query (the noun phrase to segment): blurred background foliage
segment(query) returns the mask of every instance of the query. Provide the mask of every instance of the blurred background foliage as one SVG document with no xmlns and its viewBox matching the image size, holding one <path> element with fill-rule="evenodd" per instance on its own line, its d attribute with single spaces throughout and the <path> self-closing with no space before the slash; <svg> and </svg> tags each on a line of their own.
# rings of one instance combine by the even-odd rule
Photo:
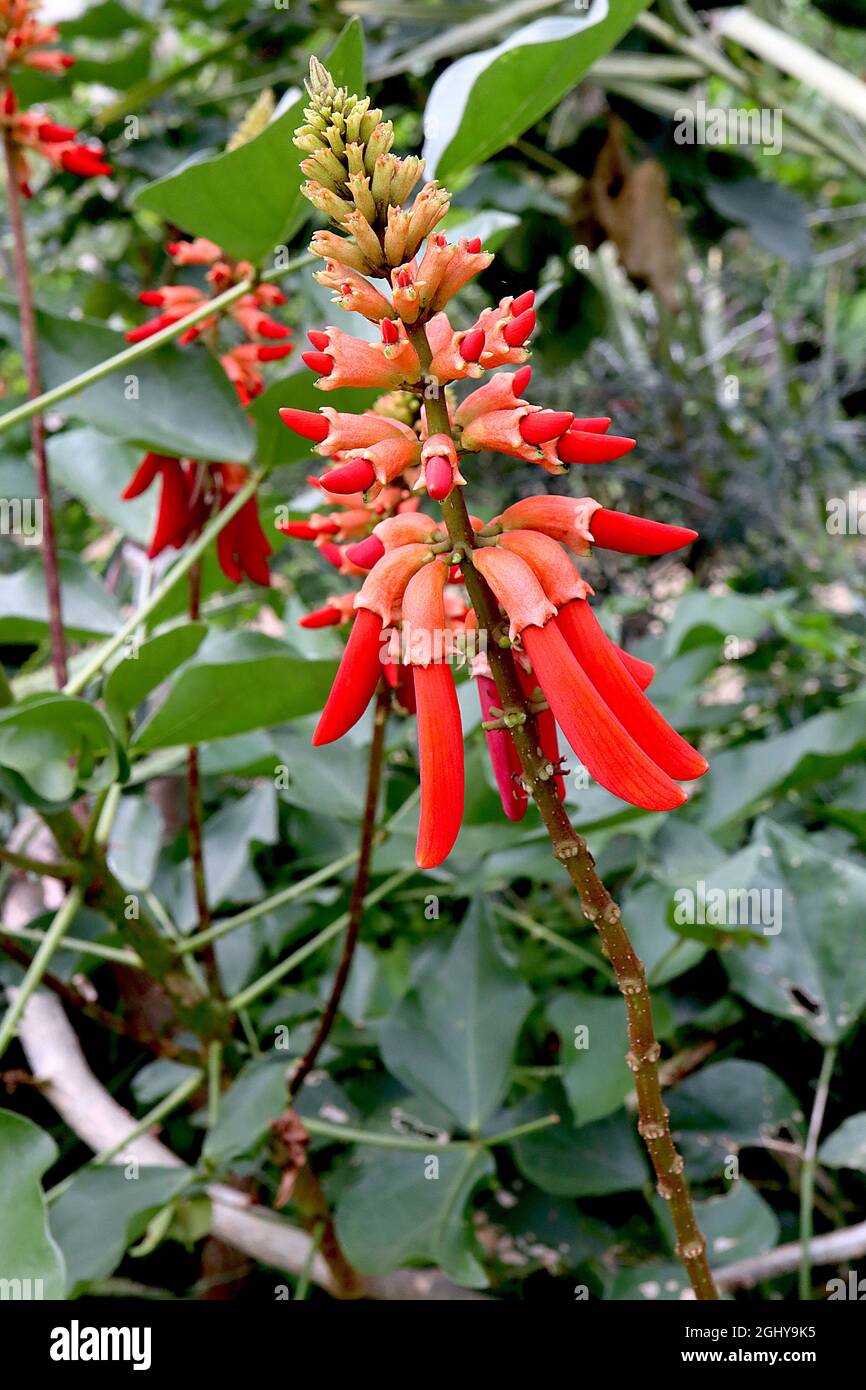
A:
<svg viewBox="0 0 866 1390">
<path fill-rule="evenodd" d="M 263 91 L 274 93 L 273 126 L 296 103 L 310 53 L 327 54 L 352 15 L 362 23 L 368 86 L 407 151 L 426 149 L 455 193 L 450 223 L 477 230 L 498 256 L 459 306 L 460 325 L 503 294 L 539 286 L 533 398 L 586 415 L 607 414 L 640 445 L 623 463 L 550 481 L 554 488 L 699 529 L 690 553 L 648 562 L 605 554 L 588 571 L 608 631 L 659 669 L 651 692 L 665 715 L 711 759 L 711 772 L 676 816 L 640 813 L 595 787 L 570 786 L 569 803 L 651 974 L 672 1117 L 717 1266 L 797 1238 L 804 1138 L 823 1057 L 834 1059 L 815 1198 L 818 1231 L 857 1222 L 865 1193 L 862 1014 L 866 1006 L 866 666 L 862 460 L 866 390 L 866 100 L 817 59 L 859 76 L 866 63 L 866 9 L 815 0 L 758 0 L 734 10 L 675 1 L 609 4 L 600 51 L 574 4 L 375 0 L 266 5 L 108 0 L 76 11 L 62 31 L 77 64 L 61 79 L 30 75 L 18 92 L 105 140 L 116 173 L 96 184 L 52 175 L 29 208 L 28 223 L 51 382 L 81 369 L 90 319 L 115 332 L 141 321 L 136 294 L 172 275 L 164 243 L 179 232 L 233 236 L 268 266 L 279 243 L 300 252 L 309 236 L 288 129 L 261 154 L 258 183 L 221 151 Z M 424 1182 L 418 1155 L 313 1136 L 312 1152 L 349 1259 L 367 1273 L 436 1262 L 458 1283 L 514 1298 L 679 1297 L 670 1226 L 634 1132 L 620 997 L 532 813 L 519 826 L 504 822 L 483 753 L 472 690 L 462 687 L 469 775 L 466 825 L 454 855 L 434 874 L 412 873 L 413 814 L 399 820 L 375 853 L 373 886 L 407 870 L 367 917 L 347 996 L 301 1115 L 411 1135 L 445 1131 L 462 1142 L 443 1154 L 440 1185 Z M 298 441 L 273 423 L 277 405 L 314 405 L 307 372 L 279 365 L 252 413 L 257 457 L 272 466 L 259 505 L 278 552 L 272 589 L 228 588 L 210 563 L 204 570 L 206 644 L 140 708 L 112 851 L 112 866 L 128 890 L 150 894 L 184 934 L 196 926 L 180 786 L 183 754 L 153 715 L 163 700 L 183 719 L 190 665 L 220 682 L 222 719 L 203 744 L 209 897 L 222 914 L 241 911 L 356 846 L 369 728 L 313 753 L 308 736 L 341 642 L 295 624 L 335 588 L 326 563 L 273 531 L 274 506 L 315 507 Z M 169 348 L 163 384 L 133 425 L 120 388 L 70 399 L 49 415 L 69 625 L 81 638 L 110 632 L 141 588 L 148 507 L 115 502 L 144 445 L 203 449 L 217 406 L 190 360 Z M 208 1225 L 189 1190 L 120 1188 L 109 1170 L 89 1170 L 50 1209 L 72 1291 L 97 1290 L 120 1278 L 176 1296 L 214 1296 L 201 1241 Z M 202 1112 L 166 1121 L 165 1140 L 203 1173 L 233 1176 L 269 1204 L 280 1180 L 267 1129 L 284 1104 L 286 1054 L 273 1044 L 284 1025 L 295 1056 L 309 1041 L 335 965 L 336 942 L 253 1000 L 231 1085 L 200 1152 Z M 236 994 L 345 909 L 349 870 L 222 938 L 216 952 L 227 992 Z M 0 643 L 21 692 L 45 688 L 45 617 L 34 554 L 1 540 Z M 80 1023 L 90 1063 L 116 1096 L 140 1115 L 170 1091 L 183 1072 Z M 674 894 L 697 885 L 783 891 L 783 930 L 675 922 Z M 679 143 L 684 112 L 701 106 L 780 115 L 781 146 Z M 541 486 L 530 466 L 490 457 L 471 466 L 472 511 L 485 515 Z M 384 813 L 392 815 L 415 788 L 413 724 L 390 721 Z M 87 1155 L 31 1089 L 18 1088 L 10 1104 L 54 1135 L 56 1174 L 73 1173 Z M 296 338 L 335 315 L 305 270 L 283 281 Z M 133 1007 L 110 964 L 64 951 L 53 968 Z M 2 437 L 0 494 L 33 492 L 24 426 Z M 24 392 L 8 286 L 0 310 L 2 386 L 9 404 Z M 561 1124 L 489 1150 L 472 1142 L 551 1111 Z M 272 1296 L 273 1274 L 259 1266 L 226 1286 L 237 1297 Z M 273 679 L 296 691 L 307 662 L 318 663 L 277 724 L 264 687 Z M 117 1234 L 99 1255 L 81 1245 L 93 1219 Z M 75 934 L 107 941 L 115 928 L 87 910 Z M 740 1297 L 797 1296 L 795 1273 Z M 573 1045 L 579 1023 L 594 1029 L 588 1053 Z M 0 813 L 9 833 L 19 813 L 8 800 Z M 148 1229 L 143 1259 L 124 1253 Z M 288 786 L 274 786 L 274 763 L 288 767 Z M 532 24 L 533 57 L 519 37 Z"/>
</svg>

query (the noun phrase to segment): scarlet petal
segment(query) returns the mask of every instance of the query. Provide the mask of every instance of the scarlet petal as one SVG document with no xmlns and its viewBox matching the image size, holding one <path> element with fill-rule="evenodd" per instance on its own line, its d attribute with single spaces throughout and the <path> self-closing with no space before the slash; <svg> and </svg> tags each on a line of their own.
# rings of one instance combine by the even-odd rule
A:
<svg viewBox="0 0 866 1390">
<path fill-rule="evenodd" d="M 604 433 L 609 429 L 611 422 L 611 417 L 575 417 L 572 427 L 573 431 L 588 433 Z"/>
<path fill-rule="evenodd" d="M 535 292 L 531 289 L 526 291 L 514 299 L 511 308 L 512 317 L 517 317 L 527 310 L 533 307 L 535 299 Z"/>
<path fill-rule="evenodd" d="M 385 553 L 385 547 L 377 536 L 372 535 L 359 542 L 348 546 L 345 551 L 345 557 L 354 565 L 361 569 L 368 570 L 372 568 Z"/>
<path fill-rule="evenodd" d="M 487 747 L 503 810 L 509 820 L 518 821 L 524 818 L 528 801 L 528 797 L 519 779 L 522 769 L 513 741 L 507 730 L 485 730 Z M 476 678 L 483 720 L 492 718 L 491 710 L 498 707 L 498 693 L 494 682 L 490 677 L 480 676 Z"/>
<path fill-rule="evenodd" d="M 629 674 L 606 637 L 588 603 L 577 599 L 559 610 L 557 624 L 579 663 L 608 707 L 643 750 L 671 777 L 687 780 L 703 775 L 708 769 L 707 761 L 673 729 L 649 701 Z"/>
<path fill-rule="evenodd" d="M 414 668 L 421 792 L 421 807 L 415 860 L 420 868 L 433 868 L 448 856 L 458 836 L 462 820 L 464 800 L 464 776 L 463 741 L 460 711 L 453 679 L 449 668 L 441 663 Z"/>
<path fill-rule="evenodd" d="M 521 346 L 528 338 L 534 329 L 536 322 L 536 316 L 534 310 L 529 308 L 510 320 L 503 330 L 503 336 L 507 344 L 511 347 Z"/>
<path fill-rule="evenodd" d="M 294 349 L 290 343 L 284 343 L 280 344 L 257 344 L 256 356 L 258 361 L 272 361 L 281 360 L 291 354 Z"/>
<path fill-rule="evenodd" d="M 425 469 L 425 477 L 428 494 L 433 500 L 441 501 L 448 497 L 453 487 L 453 474 L 451 464 L 445 457 L 435 456 L 426 460 Z"/>
<path fill-rule="evenodd" d="M 612 644 L 618 657 L 641 690 L 645 690 L 651 684 L 655 674 L 655 669 L 652 664 L 639 658 L 616 645 Z"/>
<path fill-rule="evenodd" d="M 318 413 L 294 408 L 280 408 L 279 413 L 280 418 L 287 427 L 303 437 L 316 443 L 321 443 L 326 437 L 330 428 L 328 420 L 322 415 Z"/>
<path fill-rule="evenodd" d="M 357 613 L 334 683 L 312 739 L 313 746 L 321 746 L 342 737 L 364 714 L 383 670 L 380 655 L 381 620 L 368 609 L 360 608 Z"/>
<path fill-rule="evenodd" d="M 570 429 L 559 441 L 556 452 L 564 463 L 590 465 L 606 463 L 625 455 L 635 447 L 636 441 L 630 438 L 600 434 L 596 432 Z"/>
<path fill-rule="evenodd" d="M 659 555 L 666 554 L 691 544 L 698 538 L 698 533 L 688 528 L 669 525 L 623 512 L 600 508 L 591 516 L 590 527 L 596 545 L 622 553 L 640 555 Z"/>
<path fill-rule="evenodd" d="M 337 625 L 341 622 L 341 614 L 339 609 L 332 605 L 327 605 L 322 608 L 311 612 L 298 620 L 298 625 L 305 629 L 317 629 Z"/>
<path fill-rule="evenodd" d="M 515 372 L 512 383 L 512 388 L 514 396 L 518 398 L 523 396 L 523 394 L 527 388 L 532 374 L 532 368 L 528 365 L 524 365 Z"/>
<path fill-rule="evenodd" d="M 78 132 L 74 128 L 59 125 L 49 121 L 45 121 L 39 126 L 37 134 L 39 139 L 47 143 L 67 142 L 73 140 Z"/>
<path fill-rule="evenodd" d="M 330 339 L 326 332 L 313 330 L 308 332 L 308 338 L 313 347 L 320 351 L 324 351 L 330 346 Z"/>
<path fill-rule="evenodd" d="M 481 252 L 482 242 L 480 237 L 476 237 L 466 243 L 466 251 L 470 254 L 477 254 Z"/>
<path fill-rule="evenodd" d="M 381 335 L 384 343 L 392 345 L 399 341 L 399 330 L 393 320 L 383 318 L 380 322 Z"/>
<path fill-rule="evenodd" d="M 164 296 L 161 291 L 155 290 L 147 290 L 141 292 L 138 297 L 139 302 L 147 306 L 161 306 L 164 302 Z"/>
<path fill-rule="evenodd" d="M 279 525 L 278 528 L 282 533 L 293 539 L 311 541 L 317 539 L 318 533 L 315 529 L 307 523 L 290 521 Z"/>
<path fill-rule="evenodd" d="M 574 417 L 571 412 L 563 412 L 548 410 L 541 410 L 522 417 L 519 426 L 521 435 L 525 442 L 531 445 L 537 445 L 558 438 L 568 430 Z"/>
<path fill-rule="evenodd" d="M 538 682 L 567 741 L 591 776 L 613 794 L 630 803 L 648 810 L 670 810 L 683 803 L 687 795 L 640 748 L 605 704 L 571 652 L 555 620 L 551 619 L 544 627 L 527 627 L 523 632 L 523 643 L 532 663 Z"/>
<path fill-rule="evenodd" d="M 328 491 L 342 495 L 365 491 L 373 483 L 375 475 L 372 465 L 366 459 L 354 459 L 324 474 L 319 483 Z"/>
<path fill-rule="evenodd" d="M 343 561 L 343 553 L 340 547 L 332 541 L 327 541 L 319 546 L 319 552 L 327 562 L 337 569 L 341 569 Z"/>
<path fill-rule="evenodd" d="M 461 341 L 459 351 L 461 356 L 465 362 L 477 362 L 484 347 L 485 337 L 483 329 L 471 329 Z"/>
<path fill-rule="evenodd" d="M 306 352 L 301 355 L 304 362 L 309 368 L 321 376 L 328 376 L 333 369 L 334 363 L 330 355 L 324 352 L 318 351 Z"/>
</svg>

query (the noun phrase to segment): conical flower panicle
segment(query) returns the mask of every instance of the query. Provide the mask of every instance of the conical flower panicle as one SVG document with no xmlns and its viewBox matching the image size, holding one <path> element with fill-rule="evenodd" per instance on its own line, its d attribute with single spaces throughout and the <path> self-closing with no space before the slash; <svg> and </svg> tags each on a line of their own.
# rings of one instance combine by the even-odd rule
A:
<svg viewBox="0 0 866 1390">
<path fill-rule="evenodd" d="M 394 137 L 393 123 L 382 120 L 382 110 L 370 106 L 370 98 L 351 94 L 346 87 L 337 87 L 327 69 L 313 56 L 307 85 L 310 101 L 304 112 L 305 121 L 295 133 L 294 142 L 306 155 L 300 165 L 307 181 L 302 187 L 303 195 L 350 238 L 342 241 L 329 233 L 316 233 L 311 250 L 363 275 L 381 272 L 413 257 L 425 238 L 449 208 L 449 195 L 433 182 L 424 186 L 408 213 L 402 209 L 423 173 L 424 161 L 416 156 L 399 157 L 392 152 Z"/>
</svg>

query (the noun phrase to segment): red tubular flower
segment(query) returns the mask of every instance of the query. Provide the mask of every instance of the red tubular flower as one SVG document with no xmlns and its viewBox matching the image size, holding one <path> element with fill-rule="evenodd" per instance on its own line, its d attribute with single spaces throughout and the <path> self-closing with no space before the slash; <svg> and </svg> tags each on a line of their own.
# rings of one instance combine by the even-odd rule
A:
<svg viewBox="0 0 866 1390">
<path fill-rule="evenodd" d="M 409 582 L 404 593 L 401 609 L 402 620 L 408 628 L 431 636 L 423 664 L 412 661 L 417 716 L 421 801 L 416 857 L 419 868 L 431 868 L 442 862 L 452 849 L 460 830 L 464 801 L 464 767 L 461 717 L 452 674 L 445 661 L 430 660 L 438 637 L 447 631 L 443 595 L 449 566 L 439 559 L 421 568 Z"/>
<path fill-rule="evenodd" d="M 272 549 L 261 527 L 255 496 L 249 498 L 219 534 L 217 542 L 217 555 L 223 573 L 234 583 L 240 583 L 245 576 L 255 583 L 265 586 L 270 584 L 268 561 Z M 220 463 L 210 466 L 219 486 L 219 503 L 221 510 L 244 484 L 248 476 L 246 468 L 241 465 Z"/>
<path fill-rule="evenodd" d="M 532 369 L 527 365 L 512 373 L 497 373 L 484 384 L 465 397 L 454 414 L 454 421 L 461 428 L 467 427 L 479 416 L 492 411 L 512 410 L 525 403 L 521 398 L 529 383 Z"/>
<path fill-rule="evenodd" d="M 362 717 L 374 693 L 382 672 L 380 657 L 380 641 L 383 625 L 378 615 L 366 608 L 359 608 L 335 679 L 312 739 L 313 746 L 320 746 L 338 740 Z"/>
<path fill-rule="evenodd" d="M 362 570 L 369 570 L 385 555 L 385 548 L 379 537 L 372 535 L 349 546 L 346 551 L 346 556 L 352 565 Z"/>
<path fill-rule="evenodd" d="M 343 622 L 343 617 L 339 609 L 331 604 L 327 604 L 323 608 L 312 611 L 298 620 L 298 625 L 304 629 L 313 630 L 338 625 Z"/>
<path fill-rule="evenodd" d="M 111 166 L 102 159 L 102 150 L 85 146 L 72 145 L 61 150 L 60 161 L 62 168 L 66 171 L 82 177 L 92 177 L 111 173 Z"/>
<path fill-rule="evenodd" d="M 450 436 L 445 434 L 436 434 L 428 437 L 421 450 L 421 473 L 415 485 L 416 490 L 426 489 L 431 498 L 440 502 L 448 497 L 455 486 L 465 486 L 466 480 L 460 472 L 459 462 L 455 446 Z"/>
<path fill-rule="evenodd" d="M 210 265 L 222 256 L 221 248 L 211 241 L 203 237 L 196 237 L 190 241 L 169 243 L 166 248 L 175 265 L 181 266 L 190 265 Z"/>
<path fill-rule="evenodd" d="M 448 856 L 458 836 L 462 820 L 464 797 L 464 771 L 462 725 L 454 681 L 448 665 L 433 664 L 413 668 L 417 718 L 419 762 L 422 800 L 416 849 L 416 863 L 423 869 L 435 867 Z"/>
<path fill-rule="evenodd" d="M 393 306 L 365 277 L 350 267 L 328 258 L 324 269 L 313 275 L 318 282 L 335 291 L 333 302 L 346 311 L 353 311 L 372 321 L 377 322 L 393 313 Z"/>
<path fill-rule="evenodd" d="M 528 566 L 541 585 L 546 596 L 558 610 L 575 599 L 585 599 L 592 590 L 579 574 L 565 550 L 555 541 L 542 533 L 529 530 L 516 530 L 503 534 L 497 547 L 514 553 Z"/>
<path fill-rule="evenodd" d="M 637 657 L 613 643 L 612 646 L 628 672 L 638 685 L 641 690 L 648 688 L 654 678 L 655 670 L 652 664 Z"/>
<path fill-rule="evenodd" d="M 593 516 L 599 509 L 599 504 L 590 498 L 575 498 L 550 495 L 539 495 L 523 499 L 509 507 L 491 522 L 491 526 L 507 531 L 522 529 L 536 530 L 564 544 L 577 555 L 588 556 L 593 537 L 590 527 Z"/>
<path fill-rule="evenodd" d="M 454 331 L 446 314 L 440 313 L 432 318 L 426 326 L 425 331 L 432 355 L 428 374 L 442 385 L 470 377 L 477 378 L 483 375 L 483 368 L 477 360 L 483 348 L 484 337 L 482 331 L 474 328 L 468 332 Z M 466 343 L 470 344 L 464 353 L 463 348 Z"/>
<path fill-rule="evenodd" d="M 593 513 L 590 524 L 594 543 L 604 548 L 628 554 L 643 555 L 663 555 L 691 544 L 698 538 L 698 533 L 688 528 L 669 525 L 626 513 L 599 508 Z"/>
<path fill-rule="evenodd" d="M 522 765 L 510 734 L 505 728 L 485 730 L 486 743 L 503 810 L 507 818 L 512 821 L 521 821 L 525 815 L 528 803 L 528 796 L 522 781 Z M 489 721 L 495 717 L 491 711 L 500 709 L 498 692 L 492 677 L 480 673 L 475 679 L 480 701 L 483 721 Z"/>
<path fill-rule="evenodd" d="M 169 546 L 179 548 L 188 537 L 190 525 L 189 495 L 183 471 L 179 459 L 154 453 L 147 453 L 121 495 L 122 500 L 129 500 L 138 496 L 148 489 L 158 476 L 161 482 L 156 521 L 147 554 L 153 559 Z"/>
<path fill-rule="evenodd" d="M 539 684 L 568 743 L 593 778 L 619 798 L 648 810 L 670 810 L 687 799 L 681 788 L 647 756 L 606 705 L 574 657 L 556 623 L 553 608 L 529 567 L 516 555 L 499 548 L 484 548 L 473 552 L 473 562 L 490 585 L 510 620 L 512 636 L 520 635 Z"/>
<path fill-rule="evenodd" d="M 321 376 L 317 384 L 321 390 L 330 390 L 345 386 L 376 387 L 387 391 L 401 386 L 406 382 L 416 382 L 420 376 L 420 362 L 401 324 L 400 340 L 396 344 L 371 343 L 344 333 L 338 328 L 330 327 L 326 330 L 327 348 L 317 352 L 303 354 L 303 360 Z"/>
<path fill-rule="evenodd" d="M 636 441 L 629 438 L 609 435 L 572 428 L 558 440 L 558 456 L 563 463 L 589 465 L 607 463 L 625 455 L 635 447 Z"/>
<path fill-rule="evenodd" d="M 709 769 L 706 760 L 673 729 L 649 701 L 629 674 L 606 637 L 588 603 L 577 598 L 559 610 L 557 624 L 580 665 L 608 707 L 643 750 L 671 777 L 686 780 L 699 777 Z"/>
</svg>

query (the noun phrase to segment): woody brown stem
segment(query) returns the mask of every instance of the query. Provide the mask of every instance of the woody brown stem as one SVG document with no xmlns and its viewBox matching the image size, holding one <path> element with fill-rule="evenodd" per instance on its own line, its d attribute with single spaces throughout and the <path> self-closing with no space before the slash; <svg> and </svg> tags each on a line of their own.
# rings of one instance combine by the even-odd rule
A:
<svg viewBox="0 0 866 1390">
<path fill-rule="evenodd" d="M 37 412 L 31 419 L 31 437 L 37 484 L 42 512 L 42 554 L 45 571 L 48 617 L 53 670 L 58 689 L 62 689 L 68 679 L 62 614 L 60 582 L 50 482 L 47 465 L 43 416 Z M 41 378 L 36 327 L 21 199 L 15 172 L 15 145 L 8 127 L 3 133 L 3 141 L 9 217 L 12 234 L 15 273 L 20 312 L 22 355 L 24 363 L 29 399 L 36 399 L 41 393 Z"/>
<path fill-rule="evenodd" d="M 535 801 L 552 843 L 554 856 L 562 863 L 576 890 L 585 917 L 598 929 L 603 954 L 611 961 L 626 1007 L 630 1049 L 627 1058 L 635 1079 L 640 1131 L 652 1161 L 660 1196 L 668 1202 L 677 1239 L 676 1251 L 686 1270 L 696 1298 L 708 1301 L 719 1298 L 706 1254 L 706 1243 L 697 1225 L 682 1160 L 671 1135 L 659 1077 L 660 1046 L 656 1038 L 644 964 L 634 951 L 619 909 L 595 871 L 593 859 L 584 840 L 576 832 L 556 792 L 555 781 L 543 752 L 529 701 L 525 698 L 511 650 L 497 645 L 496 632 L 502 622 L 496 598 L 471 562 L 474 534 L 461 489 L 456 487 L 441 507 L 455 551 L 463 553 L 462 575 L 481 629 L 487 634 L 487 656 L 504 712 L 523 715 L 510 731 L 521 761 L 525 782 Z M 447 406 L 442 394 L 425 402 L 429 432 L 451 434 Z M 432 357 L 422 324 L 406 328 L 426 373 Z"/>
<path fill-rule="evenodd" d="M 366 790 L 357 868 L 350 899 L 348 924 L 340 960 L 329 995 L 313 1039 L 290 1079 L 288 1088 L 290 1102 L 297 1095 L 313 1067 L 334 1023 L 341 999 L 347 984 L 363 918 L 364 900 L 367 892 L 372 854 L 376 833 L 376 816 L 381 785 L 386 726 L 390 695 L 387 685 L 381 680 L 376 698 L 373 734 L 369 755 Z"/>
</svg>

